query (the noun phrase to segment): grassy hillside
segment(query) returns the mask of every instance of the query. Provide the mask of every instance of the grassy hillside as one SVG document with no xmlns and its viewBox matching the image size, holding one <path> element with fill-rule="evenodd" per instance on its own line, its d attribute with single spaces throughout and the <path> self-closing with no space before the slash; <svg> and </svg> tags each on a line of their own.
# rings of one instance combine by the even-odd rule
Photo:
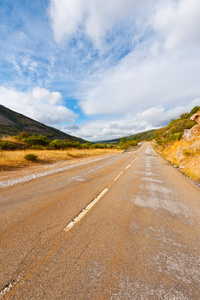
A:
<svg viewBox="0 0 200 300">
<path fill-rule="evenodd" d="M 190 112 L 191 113 L 185 113 L 181 114 L 179 118 L 171 121 L 168 126 L 156 130 L 153 136 L 157 144 L 164 148 L 176 141 L 180 140 L 182 137 L 185 129 L 189 129 L 193 127 L 196 123 L 190 120 L 191 116 L 197 112 L 200 108 L 199 106 L 195 106 Z"/>
<path fill-rule="evenodd" d="M 1 105 L 0 106 L 0 137 L 5 136 L 10 136 L 17 135 L 21 132 L 24 131 L 32 135 L 43 135 L 47 137 L 47 138 L 51 140 L 58 139 L 62 139 L 60 140 L 67 139 L 73 141 L 78 141 L 82 143 L 85 142 L 83 139 L 73 136 L 64 133 L 54 128 L 45 125 L 25 116 L 21 114 L 15 112 Z"/>
<path fill-rule="evenodd" d="M 154 133 L 157 131 L 155 130 L 151 130 L 147 131 L 139 133 L 132 135 L 127 138 L 129 140 L 134 140 L 138 142 L 145 141 L 151 141 L 153 139 Z"/>
<path fill-rule="evenodd" d="M 142 141 L 151 141 L 156 130 L 148 130 L 150 131 L 141 132 L 130 136 L 124 137 L 117 139 L 102 141 L 101 142 L 101 143 L 112 144 L 118 144 L 123 141 L 126 142 L 130 142 L 128 143 L 135 141 L 138 143 Z"/>
<path fill-rule="evenodd" d="M 190 113 L 185 113 L 181 115 L 178 119 L 171 121 L 169 125 L 163 128 L 157 130 L 154 134 L 155 139 L 153 143 L 155 150 L 163 156 L 163 157 L 174 165 L 184 174 L 196 182 L 200 182 L 200 135 L 194 135 L 190 141 L 182 137 L 185 129 L 189 129 L 193 127 L 197 123 L 190 120 L 191 116 L 200 110 L 200 106 L 197 106 L 192 109 Z"/>
</svg>

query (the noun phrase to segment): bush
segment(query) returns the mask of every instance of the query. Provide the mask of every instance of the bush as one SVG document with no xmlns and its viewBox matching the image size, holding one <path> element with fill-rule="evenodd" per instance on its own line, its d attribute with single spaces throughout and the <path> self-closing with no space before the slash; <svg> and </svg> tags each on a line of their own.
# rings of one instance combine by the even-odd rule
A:
<svg viewBox="0 0 200 300">
<path fill-rule="evenodd" d="M 30 154 L 32 153 L 25 155 L 24 158 L 29 161 L 36 161 L 38 156 L 34 154 Z"/>
<path fill-rule="evenodd" d="M 193 150 L 187 149 L 182 153 L 186 156 L 195 156 L 195 151 Z"/>
<path fill-rule="evenodd" d="M 49 145 L 49 141 L 47 137 L 42 135 L 37 135 L 39 136 L 31 135 L 33 136 L 29 136 L 29 137 L 24 139 L 25 142 L 27 143 L 31 146 L 36 146 L 38 145 L 43 146 L 47 146 Z"/>
<path fill-rule="evenodd" d="M 182 138 L 183 134 L 183 132 L 180 132 L 176 134 L 177 139 L 178 141 Z"/>
<path fill-rule="evenodd" d="M 54 139 L 51 143 L 50 141 L 49 147 L 56 150 L 61 149 L 63 149 L 67 147 L 67 143 L 61 140 L 57 139 L 55 141 Z"/>
<path fill-rule="evenodd" d="M 17 137 L 19 140 L 25 139 L 29 137 L 30 134 L 25 131 L 23 131 L 19 133 Z"/>
<path fill-rule="evenodd" d="M 88 149 L 92 148 L 93 144 L 89 142 L 85 143 L 81 145 L 82 149 Z"/>
<path fill-rule="evenodd" d="M 93 149 L 106 149 L 107 147 L 106 143 L 100 144 L 101 143 L 97 143 L 95 144 L 94 144 L 90 147 Z"/>
<path fill-rule="evenodd" d="M 12 143 L 5 141 L 1 141 L 0 144 L 0 149 L 3 150 L 15 150 L 16 149 L 16 145 Z"/>
<path fill-rule="evenodd" d="M 196 106 L 190 111 L 190 115 L 192 115 L 198 112 L 199 110 L 200 112 L 200 106 Z"/>
<path fill-rule="evenodd" d="M 190 117 L 190 114 L 188 113 L 184 113 L 180 115 L 180 119 L 186 119 Z"/>
</svg>

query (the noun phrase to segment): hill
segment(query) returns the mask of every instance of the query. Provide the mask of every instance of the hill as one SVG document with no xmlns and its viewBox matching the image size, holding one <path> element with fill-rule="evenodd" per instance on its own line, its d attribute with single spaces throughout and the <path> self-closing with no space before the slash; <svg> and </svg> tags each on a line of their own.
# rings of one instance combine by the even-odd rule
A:
<svg viewBox="0 0 200 300">
<path fill-rule="evenodd" d="M 190 113 L 185 113 L 181 115 L 178 119 L 172 120 L 168 126 L 158 129 L 154 134 L 154 139 L 153 144 L 156 151 L 161 154 L 164 158 L 170 162 L 178 169 L 187 176 L 197 182 L 200 182 L 200 107 L 198 105 L 192 109 Z"/>
<path fill-rule="evenodd" d="M 0 137 L 3 136 L 9 136 L 18 135 L 19 133 L 24 131 L 32 135 L 43 135 L 47 137 L 48 139 L 53 140 L 58 139 L 62 140 L 67 139 L 73 141 L 78 141 L 81 143 L 85 143 L 85 140 L 82 139 L 74 136 L 69 135 L 52 127 L 43 124 L 23 115 L 13 111 L 7 108 L 2 105 L 0 105 Z"/>
<path fill-rule="evenodd" d="M 191 113 L 185 113 L 181 114 L 179 118 L 171 120 L 171 121 L 168 126 L 160 128 L 161 129 L 156 130 L 153 136 L 153 137 L 158 145 L 165 147 L 169 144 L 181 139 L 183 135 L 185 130 L 192 128 L 196 123 L 192 120 L 190 119 L 192 115 L 196 113 L 200 108 L 199 106 L 195 106 L 190 112 Z"/>
<path fill-rule="evenodd" d="M 138 142 L 145 141 L 151 141 L 153 137 L 155 132 L 156 132 L 156 129 L 152 130 L 151 130 L 143 132 L 138 133 L 127 137 L 127 140 L 134 140 Z"/>
<path fill-rule="evenodd" d="M 133 135 L 120 138 L 116 139 L 102 141 L 98 141 L 98 143 L 115 144 L 121 143 L 119 142 L 123 139 L 125 139 L 127 141 L 135 141 L 139 142 L 144 141 L 151 141 L 155 132 L 156 132 L 156 128 L 155 130 L 151 130 L 143 132 L 138 133 Z"/>
</svg>

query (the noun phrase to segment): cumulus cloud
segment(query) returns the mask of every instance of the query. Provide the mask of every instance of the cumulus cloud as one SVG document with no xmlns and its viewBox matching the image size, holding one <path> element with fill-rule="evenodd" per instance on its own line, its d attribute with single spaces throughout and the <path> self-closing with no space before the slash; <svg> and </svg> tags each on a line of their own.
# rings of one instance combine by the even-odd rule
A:
<svg viewBox="0 0 200 300">
<path fill-rule="evenodd" d="M 200 104 L 200 98 L 198 98 L 185 105 L 179 106 L 172 109 L 167 110 L 162 106 L 155 106 L 145 110 L 139 112 L 135 114 L 128 114 L 116 117 L 112 117 L 100 118 L 94 121 L 88 121 L 75 127 L 72 125 L 63 126 L 63 125 L 56 127 L 59 129 L 67 133 L 81 137 L 84 139 L 91 141 L 107 140 L 111 139 L 120 138 L 124 136 L 128 136 L 136 133 L 165 126 L 173 119 L 179 117 L 183 112 L 188 112 L 195 106 Z"/>
<path fill-rule="evenodd" d="M 137 112 L 138 110 L 145 109 L 152 106 L 163 105 L 167 107 L 178 105 L 182 103 L 187 103 L 200 95 L 199 75 L 200 65 L 200 60 L 190 56 L 180 57 L 177 53 L 169 55 L 167 54 L 159 54 L 156 58 L 149 56 L 138 62 L 132 52 L 116 66 L 104 71 L 99 77 L 94 76 L 89 83 L 85 83 L 84 87 L 80 90 L 79 99 L 81 99 L 80 104 L 85 114 L 90 115 L 113 115 L 131 112 Z"/>
<path fill-rule="evenodd" d="M 125 32 L 130 38 L 131 44 L 127 53 L 114 63 L 101 64 L 101 60 L 95 60 L 99 67 L 84 78 L 74 94 L 77 99 L 84 114 L 89 117 L 95 116 L 99 121 L 91 121 L 76 129 L 77 135 L 94 140 L 120 136 L 165 125 L 169 122 L 171 118 L 176 118 L 181 113 L 189 110 L 195 105 L 199 105 L 200 93 L 200 69 L 199 50 L 200 22 L 198 21 L 200 13 L 200 0 L 155 0 L 149 1 L 123 0 L 72 0 L 51 0 L 49 10 L 55 38 L 58 43 L 73 38 L 79 39 L 88 38 L 92 41 L 93 46 L 102 51 L 107 51 L 109 62 L 110 49 L 116 45 L 113 41 L 117 39 L 117 28 L 126 28 Z M 118 43 L 125 43 L 120 35 Z"/>
<path fill-rule="evenodd" d="M 102 41 L 112 30 L 116 31 L 116 26 L 124 22 L 133 23 L 134 19 L 144 6 L 147 11 L 153 1 L 147 0 L 108 0 L 110 1 L 102 0 L 51 0 L 50 3 L 49 12 L 52 24 L 54 35 L 57 42 L 61 42 L 63 40 L 68 39 L 78 34 L 82 34 L 87 36 L 98 49 L 102 46 Z"/>
<path fill-rule="evenodd" d="M 3 71 L 6 75 L 1 84 L 17 86 L 17 89 L 0 87 L 0 99 L 2 104 L 47 124 L 59 127 L 69 133 L 91 140 L 114 138 L 165 125 L 173 118 L 199 104 L 200 94 L 200 69 L 199 48 L 200 24 L 199 20 L 200 10 L 200 0 L 48 0 L 48 15 L 50 19 L 46 23 L 34 22 L 32 27 L 32 19 L 27 19 L 28 25 L 21 29 L 22 33 L 19 39 L 19 29 L 13 25 L 15 34 L 4 34 L 5 40 L 2 44 L 4 48 L 0 60 Z M 61 96 L 67 97 L 74 102 L 74 110 L 79 113 L 78 124 L 73 124 L 77 115 L 67 108 Z M 41 86 L 48 88 L 35 88 L 20 92 L 28 87 Z M 40 16 L 44 16 L 44 10 L 40 10 Z M 58 92 L 52 92 L 48 90 L 62 91 L 62 95 Z M 65 121 L 73 123 L 69 125 L 64 125 Z M 41 24 L 41 34 L 37 24 Z M 49 24 L 54 34 L 49 32 Z M 5 70 L 4 67 L 6 59 L 8 62 Z M 88 121 L 80 125 L 83 119 Z M 31 35 L 35 37 L 33 44 Z M 11 23 L 7 23 L 8 29 Z"/>
<path fill-rule="evenodd" d="M 188 46 L 191 47 L 191 44 L 199 46 L 200 40 L 199 38 L 200 34 L 200 24 L 199 20 L 200 10 L 200 0 L 180 0 L 178 1 L 166 0 L 160 2 L 157 6 L 155 15 L 153 21 L 153 26 L 156 31 L 163 37 L 164 41 L 164 45 L 169 51 L 177 47 L 184 47 Z"/>
<path fill-rule="evenodd" d="M 76 119 L 77 115 L 73 112 L 67 108 L 65 106 L 62 99 L 62 95 L 58 92 L 51 92 L 44 88 L 36 87 L 28 91 L 23 92 L 17 90 L 13 88 L 7 88 L 0 85 L 0 103 L 5 106 L 15 111 L 23 114 L 40 122 L 44 123 L 48 125 L 54 125 L 58 123 L 67 122 L 72 122 Z"/>
</svg>

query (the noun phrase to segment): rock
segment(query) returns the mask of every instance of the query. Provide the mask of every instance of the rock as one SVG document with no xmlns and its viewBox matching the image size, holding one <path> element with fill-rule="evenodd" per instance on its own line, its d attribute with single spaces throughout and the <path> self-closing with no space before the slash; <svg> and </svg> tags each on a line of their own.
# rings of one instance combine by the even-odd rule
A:
<svg viewBox="0 0 200 300">
<path fill-rule="evenodd" d="M 185 158 L 182 152 L 182 149 L 180 149 L 177 151 L 177 155 L 174 157 L 180 160 L 178 161 L 181 161 Z"/>
<path fill-rule="evenodd" d="M 184 131 L 183 138 L 184 139 L 187 141 L 191 141 L 193 139 L 198 137 L 199 136 L 200 138 L 200 112 L 198 112 L 196 113 L 189 119 L 196 122 L 198 124 L 194 126 L 190 129 L 187 129 Z"/>
<path fill-rule="evenodd" d="M 190 119 L 191 121 L 195 121 L 196 123 L 200 124 L 200 112 L 198 112 L 194 114 Z"/>
<path fill-rule="evenodd" d="M 184 167 L 182 163 L 179 167 L 179 169 L 183 169 Z"/>
<path fill-rule="evenodd" d="M 193 139 L 198 137 L 199 135 L 200 137 L 200 124 L 198 124 L 194 126 L 190 129 L 187 129 L 184 131 L 183 138 L 184 139 L 187 141 L 191 141 Z"/>
</svg>

